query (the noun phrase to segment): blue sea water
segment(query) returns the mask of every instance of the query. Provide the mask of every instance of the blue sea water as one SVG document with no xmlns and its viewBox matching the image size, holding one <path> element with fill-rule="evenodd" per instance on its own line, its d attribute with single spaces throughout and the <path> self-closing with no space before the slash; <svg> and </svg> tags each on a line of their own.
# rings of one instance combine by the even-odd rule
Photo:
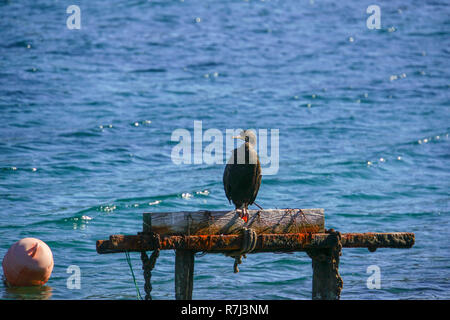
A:
<svg viewBox="0 0 450 320">
<path fill-rule="evenodd" d="M 98 255 L 94 247 L 97 239 L 107 239 L 110 234 L 135 234 L 142 229 L 142 212 L 231 209 L 222 187 L 223 164 L 174 164 L 171 157 L 173 131 L 181 127 L 193 133 L 194 121 L 202 121 L 203 130 L 243 128 L 279 129 L 279 173 L 264 176 L 257 201 L 264 208 L 325 208 L 326 226 L 344 232 L 415 232 L 417 244 L 411 249 L 380 249 L 372 254 L 365 249 L 344 249 L 339 269 L 344 282 L 342 299 L 450 299 L 449 191 L 450 187 L 450 92 L 450 7 L 448 1 L 268 1 L 171 1 L 167 0 L 151 1 L 1 1 L 0 13 L 0 258 L 17 239 L 36 236 L 51 247 L 56 265 L 46 286 L 38 289 L 14 289 L 0 285 L 0 299 L 136 299 L 136 289 L 124 254 Z M 251 254 L 241 265 L 239 274 L 232 274 L 233 260 L 218 254 L 196 257 L 193 299 L 311 299 L 312 263 L 304 252 L 291 254 Z M 174 299 L 174 251 L 163 251 L 152 274 L 153 299 Z M 68 30 L 66 8 L 75 3 L 81 8 L 81 30 Z M 374 4 L 381 6 L 381 30 L 367 29 L 367 6 Z M 380 266 L 381 289 L 367 289 L 368 266 Z M 81 272 L 81 289 L 68 289 L 69 265 L 79 265 Z M 131 260 L 141 294 L 144 285 L 139 254 L 131 252 Z"/>
</svg>

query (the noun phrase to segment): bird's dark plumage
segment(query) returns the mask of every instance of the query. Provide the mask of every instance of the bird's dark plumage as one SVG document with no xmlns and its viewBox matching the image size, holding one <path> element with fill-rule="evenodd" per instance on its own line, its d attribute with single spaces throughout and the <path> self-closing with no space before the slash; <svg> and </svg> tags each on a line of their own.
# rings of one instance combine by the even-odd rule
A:
<svg viewBox="0 0 450 320">
<path fill-rule="evenodd" d="M 259 159 L 252 145 L 252 136 L 248 137 L 247 134 L 248 131 L 244 131 L 241 135 L 242 139 L 246 141 L 240 148 L 236 148 L 233 153 L 224 170 L 223 181 L 224 188 L 227 199 L 235 205 L 236 209 L 243 209 L 243 212 L 246 213 L 248 206 L 254 203 L 260 187 L 261 181 L 261 168 Z M 238 151 L 241 148 L 245 149 L 245 162 L 239 163 L 238 158 Z M 252 132 L 253 138 L 254 140 L 255 138 Z"/>
</svg>

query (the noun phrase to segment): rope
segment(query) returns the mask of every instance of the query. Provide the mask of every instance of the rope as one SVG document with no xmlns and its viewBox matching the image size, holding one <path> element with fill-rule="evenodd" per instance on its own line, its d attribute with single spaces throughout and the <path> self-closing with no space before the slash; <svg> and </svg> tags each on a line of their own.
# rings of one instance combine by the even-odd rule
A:
<svg viewBox="0 0 450 320">
<path fill-rule="evenodd" d="M 243 243 L 241 248 L 239 251 L 235 251 L 228 253 L 224 255 L 229 256 L 235 259 L 234 268 L 234 273 L 238 273 L 239 271 L 238 265 L 242 263 L 242 257 L 246 258 L 246 254 L 250 253 L 251 252 L 255 249 L 257 241 L 257 235 L 255 231 L 253 229 L 244 227 L 241 230 L 243 238 Z"/>
<path fill-rule="evenodd" d="M 125 251 L 126 259 L 130 268 L 133 280 L 136 290 L 136 292 L 138 300 L 142 300 L 142 297 L 140 293 L 139 289 L 137 285 L 136 280 L 132 266 L 130 257 L 129 252 L 130 251 Z"/>
<path fill-rule="evenodd" d="M 144 289 L 146 293 L 145 300 L 152 300 L 151 294 L 152 288 L 151 282 L 152 272 L 156 263 L 158 256 L 159 258 L 161 244 L 160 243 L 160 238 L 159 234 L 155 233 L 149 233 L 152 237 L 153 242 L 155 250 L 154 250 L 149 258 L 146 252 L 144 251 L 141 252 L 141 258 L 143 265 L 142 270 L 143 268 L 144 280 L 145 280 Z"/>
</svg>

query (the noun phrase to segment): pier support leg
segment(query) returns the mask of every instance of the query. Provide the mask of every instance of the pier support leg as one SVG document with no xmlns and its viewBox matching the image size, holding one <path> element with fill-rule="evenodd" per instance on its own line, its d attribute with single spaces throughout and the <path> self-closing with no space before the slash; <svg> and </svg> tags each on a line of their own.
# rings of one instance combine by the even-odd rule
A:
<svg viewBox="0 0 450 320">
<path fill-rule="evenodd" d="M 176 250 L 175 265 L 175 300 L 192 300 L 193 285 L 194 267 L 194 251 L 188 250 Z"/>
<path fill-rule="evenodd" d="M 313 277 L 312 288 L 312 300 L 339 300 L 341 291 L 343 286 L 343 282 L 338 269 L 342 246 L 340 242 L 340 233 L 330 229 L 330 233 L 336 235 L 330 239 L 334 242 L 331 249 L 314 249 L 306 251 L 312 259 Z"/>
</svg>

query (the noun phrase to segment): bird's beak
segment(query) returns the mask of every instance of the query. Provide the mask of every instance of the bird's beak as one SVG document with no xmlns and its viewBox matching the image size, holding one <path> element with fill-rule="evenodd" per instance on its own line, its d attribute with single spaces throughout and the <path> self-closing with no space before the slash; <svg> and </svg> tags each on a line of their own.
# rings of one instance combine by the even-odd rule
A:
<svg viewBox="0 0 450 320">
<path fill-rule="evenodd" d="M 232 136 L 233 139 L 239 139 L 244 140 L 244 138 L 240 136 Z"/>
</svg>

